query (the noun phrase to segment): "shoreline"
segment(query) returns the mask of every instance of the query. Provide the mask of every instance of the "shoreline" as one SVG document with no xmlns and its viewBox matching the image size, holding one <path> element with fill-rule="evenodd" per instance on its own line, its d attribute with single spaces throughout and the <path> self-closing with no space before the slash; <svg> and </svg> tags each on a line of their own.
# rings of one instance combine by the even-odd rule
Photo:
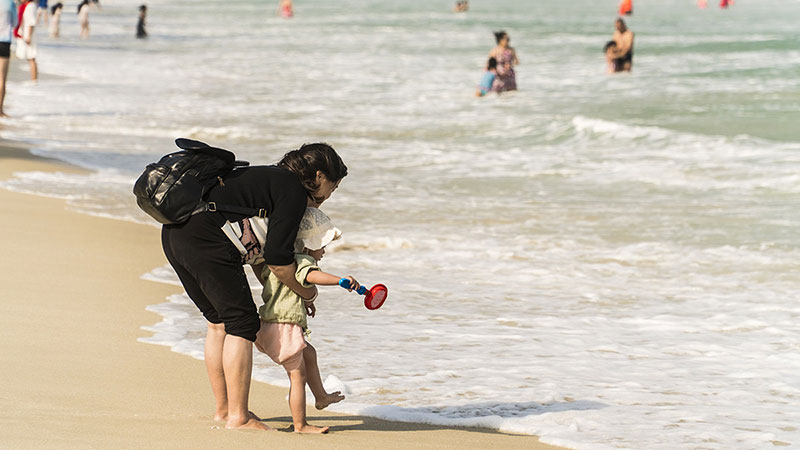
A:
<svg viewBox="0 0 800 450">
<path fill-rule="evenodd" d="M 167 263 L 159 246 L 160 229 L 130 222 L 67 211 L 64 200 L 0 189 L 0 199 L 4 204 L 1 225 L 9 256 L 0 264 L 6 280 L 4 304 L 8 312 L 0 318 L 6 337 L 0 347 L 9 371 L 0 376 L 0 381 L 6 388 L 0 418 L 5 424 L 3 443 L 11 448 L 200 448 L 278 446 L 289 449 L 306 448 L 313 441 L 314 448 L 488 448 L 561 449 L 539 442 L 535 436 L 507 434 L 493 429 L 428 425 L 308 409 L 310 423 L 331 426 L 331 435 L 302 437 L 287 432 L 224 431 L 211 418 L 213 401 L 202 361 L 176 354 L 167 347 L 137 342 L 151 334 L 140 327 L 160 321 L 162 316 L 145 310 L 146 306 L 163 301 L 166 297 L 183 291 L 177 287 L 140 279 L 142 274 Z M 10 179 L 16 171 L 82 171 L 86 170 L 31 154 L 24 144 L 4 140 L 0 142 L 0 179 Z M 250 407 L 271 426 L 283 431 L 291 424 L 285 389 L 254 381 L 251 386 Z"/>
</svg>

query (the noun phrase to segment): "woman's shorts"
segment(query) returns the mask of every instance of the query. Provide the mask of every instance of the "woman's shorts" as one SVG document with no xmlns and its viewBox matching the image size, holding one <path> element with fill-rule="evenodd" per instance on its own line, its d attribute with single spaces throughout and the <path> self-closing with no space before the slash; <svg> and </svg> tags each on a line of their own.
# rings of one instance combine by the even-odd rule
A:
<svg viewBox="0 0 800 450">
<path fill-rule="evenodd" d="M 208 322 L 216 324 L 225 323 L 225 332 L 254 342 L 260 325 L 260 320 L 242 264 L 239 252 L 228 239 L 210 215 L 215 213 L 194 214 L 184 225 L 165 225 L 162 229 L 162 245 L 166 256 L 176 273 L 188 295 L 202 313 Z"/>
<path fill-rule="evenodd" d="M 272 323 L 261 320 L 261 325 L 256 337 L 255 344 L 256 348 L 261 352 L 266 354 L 277 364 L 282 365 L 288 372 L 299 368 L 303 361 L 303 351 L 307 345 L 304 338 L 302 329 L 299 325 L 288 323 Z"/>
<path fill-rule="evenodd" d="M 18 39 L 16 45 L 16 49 L 15 53 L 17 58 L 27 60 L 35 60 L 37 53 L 36 44 L 27 45 L 22 39 Z"/>
<path fill-rule="evenodd" d="M 10 46 L 11 46 L 10 42 L 0 42 L 0 58 L 9 58 L 10 56 Z"/>
</svg>

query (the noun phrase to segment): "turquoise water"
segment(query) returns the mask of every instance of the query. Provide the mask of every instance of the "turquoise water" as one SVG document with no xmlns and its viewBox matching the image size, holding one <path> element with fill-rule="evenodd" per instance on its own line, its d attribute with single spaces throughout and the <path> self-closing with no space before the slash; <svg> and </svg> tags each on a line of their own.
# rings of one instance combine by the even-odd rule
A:
<svg viewBox="0 0 800 450">
<path fill-rule="evenodd" d="M 482 426 L 540 435 L 543 441 L 578 448 L 761 448 L 800 443 L 799 372 L 800 212 L 800 142 L 797 125 L 800 114 L 800 2 L 740 2 L 729 10 L 698 10 L 692 1 L 637 2 L 628 24 L 636 34 L 634 72 L 607 77 L 601 47 L 612 34 L 616 2 L 472 2 L 469 14 L 451 14 L 451 2 L 297 1 L 295 19 L 282 20 L 260 2 L 150 1 L 149 40 L 133 40 L 137 2 L 119 1 L 91 14 L 93 38 L 80 42 L 75 14 L 65 16 L 60 41 L 40 39 L 40 84 L 10 83 L 2 137 L 30 140 L 37 151 L 96 169 L 92 176 L 22 173 L 5 187 L 67 198 L 73 209 L 148 223 L 132 202 L 131 183 L 145 164 L 172 150 L 174 137 L 188 136 L 226 147 L 254 163 L 270 163 L 304 142 L 326 140 L 341 152 L 351 172 L 324 208 L 344 232 L 344 241 L 328 253 L 322 268 L 391 287 L 389 301 L 379 312 L 366 311 L 354 297 L 334 289 L 323 292 L 312 335 L 328 385 L 348 391 L 348 400 L 335 409 L 403 420 Z M 148 341 L 172 346 L 177 351 L 201 358 L 204 321 L 183 295 L 151 302 L 165 318 Z M 507 29 L 522 63 L 517 69 L 519 92 L 475 99 L 473 95 L 496 29 Z M 260 358 L 254 376 L 269 383 L 287 383 L 281 369 Z M 145 278 L 174 282 L 169 268 L 156 268 Z"/>
</svg>

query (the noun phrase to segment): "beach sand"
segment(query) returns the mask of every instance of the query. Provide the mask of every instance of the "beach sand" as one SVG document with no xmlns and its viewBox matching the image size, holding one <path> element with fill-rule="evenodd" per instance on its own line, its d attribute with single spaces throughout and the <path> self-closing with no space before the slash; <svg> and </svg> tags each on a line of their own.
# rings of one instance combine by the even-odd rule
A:
<svg viewBox="0 0 800 450">
<path fill-rule="evenodd" d="M 139 327 L 159 322 L 161 317 L 144 309 L 147 305 L 163 302 L 166 296 L 180 291 L 177 287 L 141 280 L 140 275 L 166 263 L 160 248 L 160 230 L 155 227 L 89 216 L 68 210 L 64 201 L 0 189 L 0 233 L 3 237 L 2 279 L 1 352 L 0 391 L 0 448 L 19 449 L 182 449 L 231 448 L 334 449 L 391 449 L 395 448 L 446 449 L 559 449 L 539 442 L 536 437 L 504 434 L 488 429 L 447 427 L 394 422 L 309 409 L 311 424 L 332 426 L 329 435 L 296 435 L 288 432 L 228 431 L 212 420 L 213 402 L 203 362 L 171 352 L 168 348 L 136 342 L 139 337 L 150 335 Z M 286 399 L 287 389 L 253 382 L 250 405 L 270 426 L 285 430 L 291 423 Z M 30 155 L 25 148 L 14 143 L 0 142 L 0 179 L 8 179 L 17 171 L 76 171 L 81 170 Z"/>
</svg>

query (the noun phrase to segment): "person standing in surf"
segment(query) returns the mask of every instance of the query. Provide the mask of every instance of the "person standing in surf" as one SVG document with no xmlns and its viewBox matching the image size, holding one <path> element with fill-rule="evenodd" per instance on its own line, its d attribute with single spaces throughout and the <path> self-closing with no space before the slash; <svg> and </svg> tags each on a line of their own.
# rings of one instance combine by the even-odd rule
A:
<svg viewBox="0 0 800 450">
<path fill-rule="evenodd" d="M 14 28 L 17 21 L 16 6 L 14 0 L 0 0 L 0 30 L 0 117 L 7 117 L 4 111 L 3 107 L 6 90 L 6 83 L 10 60 L 10 51 Z"/>
<path fill-rule="evenodd" d="M 226 421 L 226 429 L 245 428 L 269 430 L 248 408 L 254 342 L 261 323 L 243 267 L 245 260 L 223 230 L 225 226 L 246 219 L 244 215 L 207 211 L 193 215 L 186 223 L 162 226 L 162 246 L 166 256 L 190 298 L 205 317 L 207 324 L 204 359 L 215 400 L 215 420 Z M 294 255 L 294 247 L 301 220 L 308 206 L 318 206 L 329 198 L 347 174 L 347 167 L 333 148 L 323 143 L 314 143 L 286 153 L 277 165 L 244 167 L 230 173 L 208 192 L 207 201 L 264 210 L 269 223 L 263 247 L 263 263 L 276 278 L 302 299 L 311 300 L 318 294 L 315 286 L 304 287 L 296 279 L 297 266 Z"/>
<path fill-rule="evenodd" d="M 617 72 L 624 71 L 630 72 L 632 69 L 634 34 L 626 25 L 622 18 L 618 18 L 615 23 L 615 29 L 612 40 L 615 44 L 609 51 L 609 55 L 614 61 Z"/>
<path fill-rule="evenodd" d="M 80 25 L 81 29 L 80 34 L 81 39 L 88 39 L 89 35 L 89 12 L 90 4 L 89 0 L 84 0 L 77 6 L 77 12 Z"/>
<path fill-rule="evenodd" d="M 147 7 L 145 4 L 139 5 L 139 14 L 138 18 L 136 36 L 139 40 L 147 37 L 147 33 L 145 27 L 146 23 Z"/>
<path fill-rule="evenodd" d="M 36 6 L 32 0 L 28 0 L 21 4 L 19 15 L 19 23 L 14 35 L 17 37 L 16 45 L 17 45 L 15 53 L 18 58 L 29 62 L 31 76 L 31 80 L 35 82 L 38 80 L 38 69 L 36 60 L 37 52 L 37 47 L 34 38 L 34 32 L 37 20 L 36 11 Z"/>
<path fill-rule="evenodd" d="M 515 76 L 514 66 L 520 64 L 514 49 L 509 46 L 510 38 L 505 31 L 499 31 L 494 33 L 496 40 L 497 46 L 489 52 L 489 58 L 494 58 L 497 62 L 497 76 L 494 82 L 493 91 L 499 92 L 516 90 L 517 86 Z"/>
</svg>

